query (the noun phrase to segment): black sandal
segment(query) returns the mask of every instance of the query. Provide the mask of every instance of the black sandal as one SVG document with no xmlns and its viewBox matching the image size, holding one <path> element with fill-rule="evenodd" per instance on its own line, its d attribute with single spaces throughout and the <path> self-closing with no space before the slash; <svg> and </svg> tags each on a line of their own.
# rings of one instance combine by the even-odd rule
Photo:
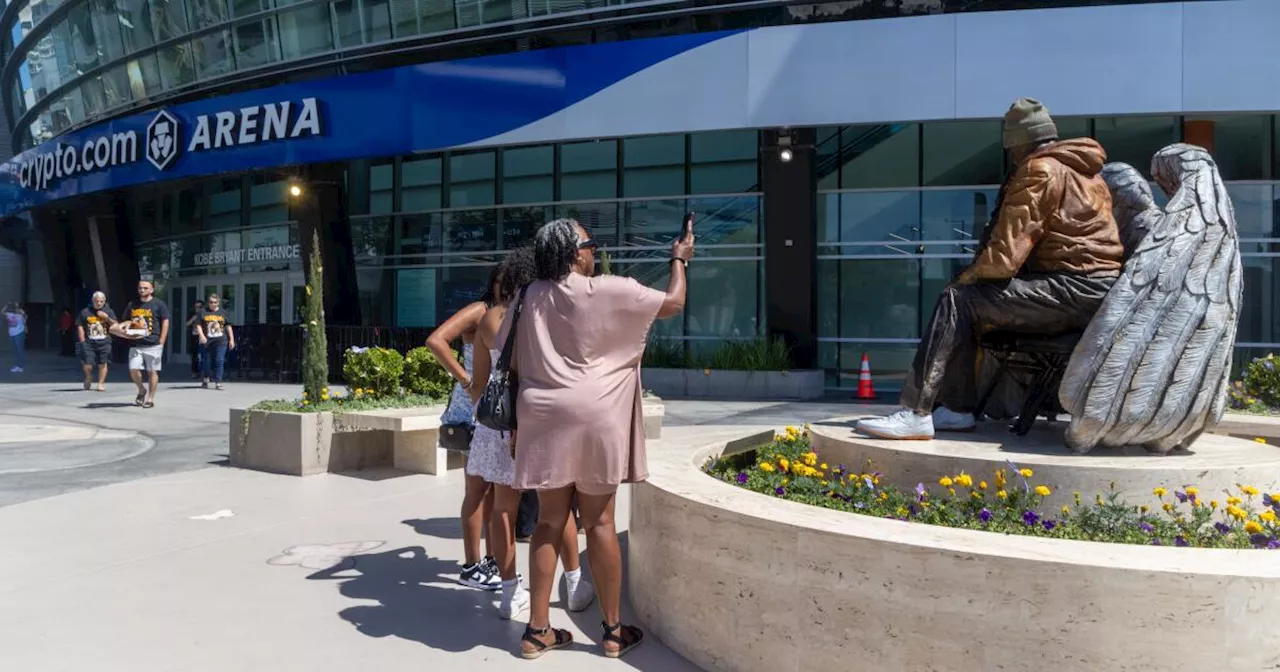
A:
<svg viewBox="0 0 1280 672">
<path fill-rule="evenodd" d="M 145 409 L 149 409 L 154 407 L 154 402 L 152 401 L 145 401 L 142 406 Z"/>
<path fill-rule="evenodd" d="M 605 648 L 605 656 L 609 658 L 619 658 L 643 642 L 644 634 L 640 629 L 633 626 L 624 625 L 620 622 L 612 626 L 602 622 L 604 629 L 603 642 L 612 642 L 618 644 L 620 648 L 614 652 Z M 630 635 L 630 643 L 626 640 Z"/>
<path fill-rule="evenodd" d="M 145 393 L 138 395 L 135 399 L 134 405 L 139 407 L 143 406 L 146 397 Z"/>
<path fill-rule="evenodd" d="M 531 660 L 538 658 L 549 651 L 566 647 L 573 643 L 572 633 L 562 629 L 553 629 L 549 627 L 537 630 L 527 625 L 522 640 L 522 650 L 521 654 L 524 659 Z M 549 631 L 555 635 L 555 641 L 549 645 L 536 638 L 547 634 Z M 530 643 L 535 649 L 527 651 L 523 646 L 524 641 Z"/>
</svg>

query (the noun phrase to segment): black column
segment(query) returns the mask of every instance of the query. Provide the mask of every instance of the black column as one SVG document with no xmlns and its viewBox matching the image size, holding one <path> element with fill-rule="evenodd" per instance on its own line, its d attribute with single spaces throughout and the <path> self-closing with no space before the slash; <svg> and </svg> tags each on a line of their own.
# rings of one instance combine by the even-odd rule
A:
<svg viewBox="0 0 1280 672">
<path fill-rule="evenodd" d="M 319 234 L 320 254 L 324 270 L 324 298 L 326 323 L 341 325 L 360 325 L 360 313 L 353 250 L 344 199 L 344 164 L 320 164 L 307 167 L 305 177 L 299 182 L 302 192 L 298 197 L 291 197 L 291 214 L 298 223 L 305 270 L 309 263 L 313 231 Z"/>
<path fill-rule="evenodd" d="M 783 161 L 778 150 L 779 131 L 766 130 L 762 136 L 761 181 L 763 193 L 766 321 L 770 336 L 780 336 L 792 347 L 796 368 L 815 368 L 817 363 L 816 311 L 816 185 L 813 166 L 815 131 L 806 128 L 789 130 L 791 161 Z"/>
</svg>

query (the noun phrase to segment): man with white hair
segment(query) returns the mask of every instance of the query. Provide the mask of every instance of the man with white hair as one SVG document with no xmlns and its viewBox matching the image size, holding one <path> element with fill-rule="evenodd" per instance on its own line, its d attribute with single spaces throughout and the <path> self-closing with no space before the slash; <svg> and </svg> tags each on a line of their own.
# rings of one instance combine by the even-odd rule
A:
<svg viewBox="0 0 1280 672">
<path fill-rule="evenodd" d="M 106 305 L 106 296 L 102 291 L 95 291 L 92 296 L 90 305 L 82 310 L 77 319 L 77 327 L 80 355 L 84 373 L 84 389 L 89 390 L 93 382 L 94 368 L 98 369 L 97 382 L 97 392 L 105 391 L 105 382 L 111 355 L 111 342 L 108 331 L 118 320 L 110 307 Z"/>
</svg>

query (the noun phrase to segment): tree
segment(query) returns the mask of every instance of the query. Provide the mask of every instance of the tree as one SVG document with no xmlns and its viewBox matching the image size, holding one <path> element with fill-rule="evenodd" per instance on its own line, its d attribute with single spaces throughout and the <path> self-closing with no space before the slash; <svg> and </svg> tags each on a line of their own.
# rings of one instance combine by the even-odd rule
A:
<svg viewBox="0 0 1280 672">
<path fill-rule="evenodd" d="M 600 270 L 600 275 L 612 275 L 611 262 L 611 258 L 607 251 L 601 250 L 599 262 Z"/>
<path fill-rule="evenodd" d="M 326 330 L 323 302 L 323 268 L 321 263 L 320 246 L 317 232 L 313 230 L 311 247 L 307 272 L 306 295 L 306 305 L 304 313 L 304 335 L 302 369 L 302 378 L 305 396 L 314 402 L 322 399 L 323 392 L 327 387 L 328 373 L 328 360 Z"/>
</svg>

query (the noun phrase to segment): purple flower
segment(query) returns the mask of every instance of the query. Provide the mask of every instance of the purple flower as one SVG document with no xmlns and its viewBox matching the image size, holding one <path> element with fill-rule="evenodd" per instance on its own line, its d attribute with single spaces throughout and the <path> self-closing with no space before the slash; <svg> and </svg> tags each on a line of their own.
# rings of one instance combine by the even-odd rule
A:
<svg viewBox="0 0 1280 672">
<path fill-rule="evenodd" d="M 1220 522 L 1216 522 L 1213 527 L 1220 533 L 1224 535 L 1228 534 L 1231 530 L 1230 526 L 1224 523 Z"/>
<path fill-rule="evenodd" d="M 1043 528 L 1047 531 L 1052 531 L 1058 524 L 1053 520 L 1045 520 L 1041 523 Z"/>
<path fill-rule="evenodd" d="M 922 482 L 915 487 L 915 491 L 917 495 L 917 501 L 922 501 L 925 497 L 927 490 Z"/>
<path fill-rule="evenodd" d="M 875 488 L 874 482 L 871 476 L 864 476 L 864 483 L 869 489 L 874 490 Z"/>
<path fill-rule="evenodd" d="M 909 514 L 910 516 L 914 516 L 917 513 L 915 504 L 911 504 L 908 506 Z"/>
<path fill-rule="evenodd" d="M 988 509 L 984 507 L 978 514 L 979 519 L 984 523 L 988 523 L 993 516 L 992 512 Z"/>
<path fill-rule="evenodd" d="M 737 483 L 741 484 L 745 484 L 749 478 L 745 472 L 740 472 L 736 478 Z"/>
<path fill-rule="evenodd" d="M 1026 525 L 1031 526 L 1037 525 L 1040 520 L 1040 516 L 1036 512 L 1028 510 L 1024 512 L 1022 517 Z"/>
<path fill-rule="evenodd" d="M 1179 535 L 1175 537 L 1175 546 L 1180 547 L 1186 547 L 1190 545 L 1184 537 Z"/>
<path fill-rule="evenodd" d="M 1144 521 L 1139 523 L 1139 527 L 1143 532 L 1150 533 L 1154 532 L 1154 527 Z"/>
<path fill-rule="evenodd" d="M 1161 541 L 1157 538 L 1153 538 L 1150 543 L 1150 545 L 1154 545 L 1158 546 L 1162 545 Z"/>
<path fill-rule="evenodd" d="M 1187 503 L 1188 499 L 1189 499 L 1187 495 L 1183 492 L 1179 491 L 1175 491 L 1175 495 L 1180 503 Z"/>
<path fill-rule="evenodd" d="M 1262 503 L 1267 506 L 1272 506 L 1275 502 L 1269 493 L 1264 493 L 1262 497 Z"/>
<path fill-rule="evenodd" d="M 1273 540 L 1267 544 L 1267 550 L 1276 550 L 1280 549 L 1280 540 Z"/>
<path fill-rule="evenodd" d="M 780 497 L 785 495 L 785 489 L 781 487 L 777 487 L 775 490 L 775 495 L 779 496 Z"/>
<path fill-rule="evenodd" d="M 1253 546 L 1257 548 L 1266 548 L 1275 540 L 1264 534 L 1258 533 L 1260 534 L 1255 534 L 1250 537 L 1250 541 Z"/>
<path fill-rule="evenodd" d="M 862 509 L 866 508 L 866 504 L 862 502 L 857 502 L 853 504 L 856 509 Z"/>
</svg>

